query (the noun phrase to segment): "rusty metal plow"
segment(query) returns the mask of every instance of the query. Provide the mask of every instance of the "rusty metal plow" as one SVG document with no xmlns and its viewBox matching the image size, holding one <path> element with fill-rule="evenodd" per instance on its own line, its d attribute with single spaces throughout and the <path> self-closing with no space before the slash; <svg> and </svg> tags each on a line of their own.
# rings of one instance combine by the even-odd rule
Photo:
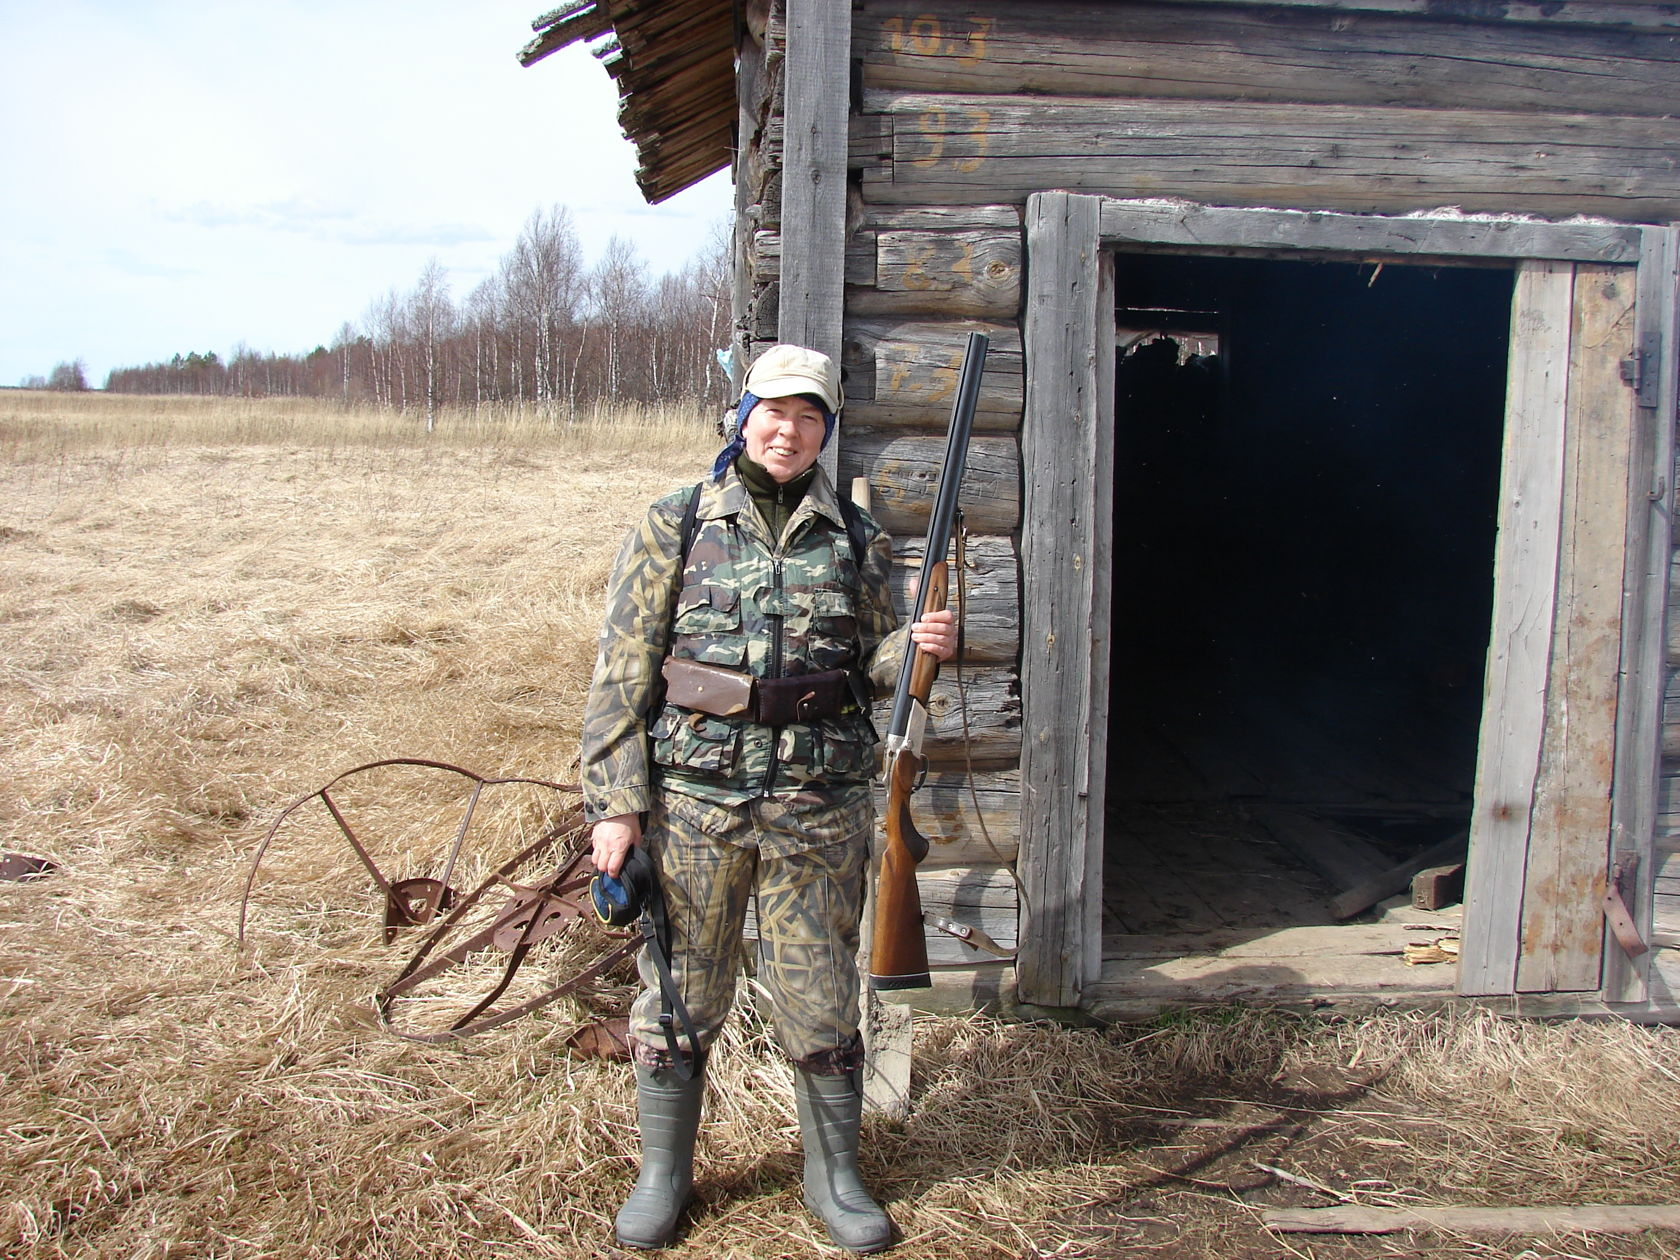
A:
<svg viewBox="0 0 1680 1260">
<path fill-rule="evenodd" d="M 404 970 L 375 997 L 381 1024 L 400 1037 L 429 1043 L 453 1040 L 510 1022 L 599 980 L 641 947 L 641 935 L 611 930 L 599 923 L 589 903 L 588 885 L 593 873 L 587 827 L 576 787 L 527 778 L 489 778 L 447 763 L 401 757 L 359 765 L 293 802 L 275 819 L 254 854 L 240 906 L 238 941 L 244 945 L 249 908 L 262 862 L 280 829 L 295 812 L 318 800 L 385 897 L 384 939 L 389 944 L 403 927 L 434 925 Z M 333 796 L 333 790 L 352 777 L 391 766 L 419 767 L 461 776 L 474 784 L 440 874 L 392 880 L 385 875 Z M 474 890 L 460 896 L 450 884 L 484 788 L 522 783 L 566 794 L 572 798 L 549 831 L 505 862 Z M 626 1049 L 622 1017 L 588 1021 L 567 1038 L 573 1052 L 588 1057 L 622 1057 Z M 538 946 L 545 944 L 570 974 L 533 995 L 526 984 L 508 1004 L 498 1005 Z M 489 959 L 489 950 L 507 955 L 484 996 L 451 999 L 437 991 Z M 467 1007 L 464 1013 L 449 1015 L 440 1027 L 417 1031 L 399 1026 L 394 1012 L 408 1001 L 428 1009 L 444 1004 Z M 553 874 L 533 881 L 529 873 L 552 869 Z M 498 909 L 495 893 L 512 894 Z"/>
</svg>

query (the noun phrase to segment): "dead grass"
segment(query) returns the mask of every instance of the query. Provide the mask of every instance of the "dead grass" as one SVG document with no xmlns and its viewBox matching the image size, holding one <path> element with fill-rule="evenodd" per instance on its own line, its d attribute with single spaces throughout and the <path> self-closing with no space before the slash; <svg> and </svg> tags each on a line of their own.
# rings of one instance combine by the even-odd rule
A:
<svg viewBox="0 0 1680 1260">
<path fill-rule="evenodd" d="M 372 1020 L 368 999 L 412 947 L 381 945 L 371 883 L 318 816 L 300 816 L 275 837 L 243 953 L 230 942 L 251 850 L 281 808 L 354 764 L 402 755 L 456 762 L 486 774 L 569 780 L 602 585 L 620 536 L 651 493 L 688 482 L 713 444 L 705 417 L 484 433 L 334 413 L 221 415 L 197 404 L 49 398 L 0 395 L 0 594 L 0 848 L 51 856 L 63 871 L 34 884 L 0 884 L 0 1254 L 33 1257 L 569 1257 L 608 1254 L 609 1221 L 634 1172 L 634 1105 L 624 1069 L 564 1056 L 562 1038 L 593 1006 L 622 999 L 622 975 L 580 1005 L 563 1004 L 452 1049 L 398 1041 Z M 1225 1008 L 1104 1031 L 1004 1024 L 987 1018 L 918 1020 L 913 1114 L 902 1124 L 870 1120 L 865 1169 L 903 1232 L 903 1257 L 1680 1256 L 1674 1235 L 1613 1239 L 1274 1239 L 1257 1222 L 1266 1204 L 1672 1202 L 1680 1170 L 1680 1051 L 1674 1031 L 1605 1024 L 1519 1024 L 1472 1011 L 1333 1023 Z M 751 1009 L 750 991 L 717 1063 L 700 1157 L 700 1201 L 675 1255 L 777 1257 L 831 1253 L 801 1206 L 789 1076 Z M 452 838 L 462 793 L 434 773 L 398 767 L 346 794 L 346 808 L 394 874 L 434 871 Z M 540 788 L 490 790 L 463 857 L 462 888 L 552 813 Z"/>
</svg>

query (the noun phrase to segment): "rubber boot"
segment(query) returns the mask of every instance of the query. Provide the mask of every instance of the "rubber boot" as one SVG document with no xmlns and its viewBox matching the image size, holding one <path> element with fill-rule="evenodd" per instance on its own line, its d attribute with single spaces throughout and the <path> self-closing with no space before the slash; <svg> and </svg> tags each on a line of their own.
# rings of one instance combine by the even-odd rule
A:
<svg viewBox="0 0 1680 1260">
<path fill-rule="evenodd" d="M 684 1080 L 673 1070 L 652 1070 L 639 1065 L 635 1066 L 642 1159 L 637 1182 L 615 1219 L 615 1234 L 621 1245 L 642 1249 L 660 1248 L 670 1242 L 690 1195 L 695 1144 L 700 1120 L 704 1085 L 703 1073 L 697 1070 L 692 1080 Z"/>
<path fill-rule="evenodd" d="M 857 1074 L 826 1076 L 795 1070 L 795 1096 L 805 1155 L 804 1197 L 807 1207 L 823 1222 L 833 1243 L 858 1254 L 880 1251 L 892 1244 L 891 1221 L 862 1184 L 857 1162 L 863 1096 Z"/>
</svg>

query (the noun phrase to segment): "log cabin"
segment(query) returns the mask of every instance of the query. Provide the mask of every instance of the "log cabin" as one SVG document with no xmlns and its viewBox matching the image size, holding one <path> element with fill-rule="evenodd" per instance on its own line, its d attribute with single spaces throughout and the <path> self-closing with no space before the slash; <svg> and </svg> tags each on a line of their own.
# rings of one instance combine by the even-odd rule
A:
<svg viewBox="0 0 1680 1260">
<path fill-rule="evenodd" d="M 1515 1012 L 1680 1020 L 1680 609 L 1673 529 L 1680 178 L 1680 5 L 1627 0 L 573 0 L 539 20 L 523 62 L 585 40 L 612 74 L 650 203 L 727 167 L 734 178 L 734 361 L 785 340 L 837 354 L 846 376 L 838 474 L 868 479 L 874 508 L 915 565 L 966 332 L 992 338 L 965 492 L 965 659 L 938 684 L 931 773 L 917 807 L 939 839 L 920 877 L 930 914 L 983 929 L 1008 959 L 930 927 L 937 1005 L 1076 1008 L 1105 1019 L 1230 999 L 1337 1009 L 1475 1000 Z"/>
</svg>

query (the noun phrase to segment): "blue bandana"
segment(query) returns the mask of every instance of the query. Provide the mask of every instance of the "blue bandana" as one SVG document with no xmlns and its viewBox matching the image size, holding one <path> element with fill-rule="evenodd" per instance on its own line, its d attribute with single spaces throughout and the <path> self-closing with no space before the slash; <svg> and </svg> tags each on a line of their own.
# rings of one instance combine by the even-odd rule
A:
<svg viewBox="0 0 1680 1260">
<path fill-rule="evenodd" d="M 711 475 L 715 481 L 745 448 L 744 430 L 747 419 L 753 409 L 761 400 L 750 392 L 744 392 L 736 410 L 734 434 L 731 440 L 719 454 L 714 464 Z M 822 411 L 825 427 L 822 445 L 824 449 L 831 439 L 835 428 L 836 416 L 825 407 Z"/>
</svg>

